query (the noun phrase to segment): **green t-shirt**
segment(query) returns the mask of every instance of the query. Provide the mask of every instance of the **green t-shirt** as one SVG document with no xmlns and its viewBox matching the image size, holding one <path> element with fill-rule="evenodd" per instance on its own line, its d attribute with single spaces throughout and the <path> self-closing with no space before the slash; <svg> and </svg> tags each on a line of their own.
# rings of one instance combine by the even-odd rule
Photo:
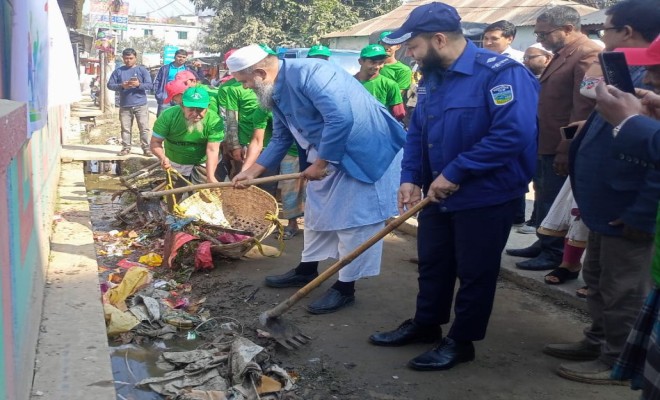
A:
<svg viewBox="0 0 660 400">
<path fill-rule="evenodd" d="M 655 249 L 655 252 L 652 263 L 652 276 L 656 286 L 660 287 L 660 207 L 659 205 L 656 221 Z"/>
<path fill-rule="evenodd" d="M 155 122 L 153 129 L 153 135 L 157 137 L 165 140 L 164 145 L 166 155 L 170 160 L 179 164 L 188 165 L 197 165 L 206 161 L 206 148 L 208 142 L 221 142 L 224 137 L 224 125 L 217 113 L 208 109 L 202 121 L 205 130 L 201 132 L 195 130 L 189 133 L 186 119 L 180 106 L 175 106 L 164 110 Z"/>
<path fill-rule="evenodd" d="M 262 108 L 258 107 L 253 114 L 252 118 L 254 129 L 265 129 L 264 137 L 263 148 L 266 148 L 267 144 L 269 143 L 272 136 L 272 131 L 273 119 L 272 112 L 263 110 Z M 288 151 L 287 154 L 296 157 L 298 156 L 298 149 L 295 142 Z"/>
<path fill-rule="evenodd" d="M 200 84 L 197 86 L 200 86 L 204 88 L 208 92 L 210 100 L 208 109 L 214 111 L 219 114 L 218 110 L 217 95 L 218 89 L 214 88 L 211 87 L 207 85 Z"/>
<path fill-rule="evenodd" d="M 398 84 L 400 90 L 407 90 L 410 88 L 412 80 L 412 70 L 406 65 L 399 61 L 392 64 L 385 64 L 381 70 L 380 75 L 384 76 L 393 80 Z"/>
<path fill-rule="evenodd" d="M 403 103 L 401 92 L 396 82 L 379 74 L 373 79 L 366 81 L 361 81 L 362 84 L 368 92 L 372 94 L 380 103 L 387 107 L 389 107 Z"/>
<path fill-rule="evenodd" d="M 258 100 L 256 95 L 252 89 L 244 89 L 241 83 L 232 78 L 224 84 L 218 89 L 218 106 L 228 111 L 238 111 L 238 131 L 239 141 L 242 146 L 248 145 L 251 139 L 254 128 L 252 122 L 252 114 L 258 107 Z"/>
</svg>

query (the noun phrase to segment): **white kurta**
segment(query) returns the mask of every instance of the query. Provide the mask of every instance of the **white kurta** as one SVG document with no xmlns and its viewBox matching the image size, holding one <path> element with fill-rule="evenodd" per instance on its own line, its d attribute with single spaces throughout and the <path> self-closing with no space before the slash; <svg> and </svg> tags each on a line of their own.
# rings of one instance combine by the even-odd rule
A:
<svg viewBox="0 0 660 400">
<path fill-rule="evenodd" d="M 302 261 L 320 261 L 330 258 L 338 259 L 345 256 L 384 227 L 384 220 L 397 214 L 396 197 L 399 181 L 402 152 L 400 152 L 382 177 L 373 184 L 364 183 L 353 178 L 329 165 L 330 175 L 322 180 L 307 182 L 307 199 L 305 207 L 305 234 Z M 346 282 L 354 281 L 360 278 L 379 274 L 382 254 L 382 242 L 381 240 L 340 271 L 339 280 Z"/>
</svg>

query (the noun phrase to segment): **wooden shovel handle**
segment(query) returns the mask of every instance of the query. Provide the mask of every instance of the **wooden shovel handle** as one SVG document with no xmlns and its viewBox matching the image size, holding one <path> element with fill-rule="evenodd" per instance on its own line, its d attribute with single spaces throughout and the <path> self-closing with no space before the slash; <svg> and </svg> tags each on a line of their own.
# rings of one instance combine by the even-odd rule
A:
<svg viewBox="0 0 660 400">
<path fill-rule="evenodd" d="M 224 187 L 233 187 L 233 182 L 218 182 L 216 183 L 211 183 L 191 185 L 184 187 L 161 191 L 143 192 L 139 195 L 144 198 L 151 198 L 164 196 L 166 195 L 182 193 L 204 189 Z M 286 180 L 297 179 L 301 177 L 301 173 L 278 175 L 243 181 L 242 184 L 247 185 L 254 185 L 275 182 Z"/>
<path fill-rule="evenodd" d="M 405 221 L 417 213 L 432 201 L 427 197 L 419 203 L 400 216 L 394 219 L 378 232 L 347 255 L 336 262 L 312 281 L 300 289 L 286 300 L 264 313 L 264 316 L 268 318 L 277 318 L 293 306 L 301 299 L 306 296 L 314 289 L 356 258 L 373 245 L 402 224 Z"/>
</svg>

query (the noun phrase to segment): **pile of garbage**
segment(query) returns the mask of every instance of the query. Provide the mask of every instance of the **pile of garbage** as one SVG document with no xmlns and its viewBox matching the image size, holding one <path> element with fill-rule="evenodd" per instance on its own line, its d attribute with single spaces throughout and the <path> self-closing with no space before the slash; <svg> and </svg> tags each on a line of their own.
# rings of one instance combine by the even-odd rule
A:
<svg viewBox="0 0 660 400">
<path fill-rule="evenodd" d="M 181 352 L 163 352 L 156 363 L 159 368 L 168 371 L 164 376 L 145 379 L 137 383 L 138 387 L 147 388 L 162 395 L 179 400 L 226 400 L 281 399 L 282 392 L 291 391 L 294 387 L 295 375 L 291 376 L 287 371 L 271 361 L 264 348 L 243 337 L 237 336 L 227 344 L 214 343 L 210 349 Z"/>
</svg>

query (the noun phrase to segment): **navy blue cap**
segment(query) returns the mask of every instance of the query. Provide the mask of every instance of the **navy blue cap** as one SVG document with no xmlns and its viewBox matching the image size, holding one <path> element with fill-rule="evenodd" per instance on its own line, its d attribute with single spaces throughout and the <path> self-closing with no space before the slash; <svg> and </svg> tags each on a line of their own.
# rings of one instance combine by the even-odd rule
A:
<svg viewBox="0 0 660 400">
<path fill-rule="evenodd" d="M 454 7 L 440 2 L 433 2 L 418 7 L 413 10 L 400 28 L 381 39 L 382 43 L 393 45 L 400 44 L 424 32 L 450 32 L 459 31 L 461 27 L 460 24 L 461 19 Z"/>
</svg>

